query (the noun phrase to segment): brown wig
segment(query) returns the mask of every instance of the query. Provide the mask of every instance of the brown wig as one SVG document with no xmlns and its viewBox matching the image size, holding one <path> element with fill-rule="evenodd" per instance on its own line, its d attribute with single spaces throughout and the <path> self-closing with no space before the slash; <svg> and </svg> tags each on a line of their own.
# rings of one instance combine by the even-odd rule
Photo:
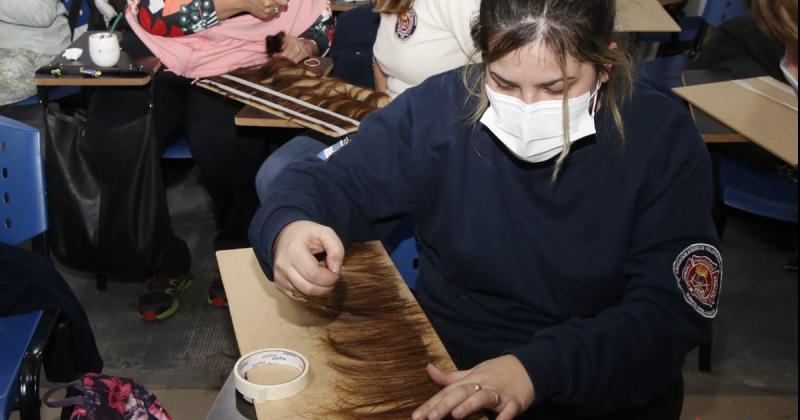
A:
<svg viewBox="0 0 800 420">
<path fill-rule="evenodd" d="M 423 338 L 434 334 L 425 316 L 411 298 L 403 299 L 398 284 L 388 280 L 399 275 L 387 259 L 375 258 L 374 254 L 364 252 L 365 245 L 356 245 L 350 248 L 344 262 L 340 281 L 332 293 L 325 297 L 309 299 L 306 305 L 311 311 L 329 321 L 324 342 L 328 349 L 330 367 L 340 375 L 336 383 L 337 402 L 324 413 L 324 418 L 334 418 L 364 420 L 369 419 L 409 419 L 414 410 L 442 389 L 428 377 L 426 363 L 432 362 L 447 369 L 453 368 L 443 349 L 438 350 Z"/>
<path fill-rule="evenodd" d="M 751 9 L 754 19 L 759 27 L 764 33 L 785 44 L 798 43 L 798 0 L 745 0 Z"/>
<path fill-rule="evenodd" d="M 359 121 L 371 112 L 387 104 L 390 98 L 385 94 L 350 85 L 338 79 L 326 77 L 320 78 L 300 64 L 296 64 L 285 58 L 277 57 L 262 65 L 239 69 L 229 74 L 251 83 L 257 84 L 316 106 L 350 118 Z M 275 113 L 299 124 L 308 126 L 304 120 L 281 114 L 262 104 L 247 102 L 242 95 L 219 89 L 214 86 L 224 85 L 242 94 L 254 96 L 274 104 L 339 127 L 348 132 L 357 131 L 357 126 L 325 113 L 277 96 L 269 94 L 231 80 L 225 76 L 217 76 L 199 81 L 198 85 L 242 102 L 248 103 L 268 112 Z M 319 129 L 320 127 L 311 125 L 310 128 Z"/>
<path fill-rule="evenodd" d="M 414 0 L 374 0 L 374 11 L 378 13 L 388 14 L 392 14 L 401 15 L 405 13 L 413 6 Z"/>
<path fill-rule="evenodd" d="M 611 67 L 603 105 L 609 109 L 623 138 L 625 134 L 620 110 L 624 102 L 632 97 L 633 81 L 633 55 L 626 39 L 615 31 L 616 4 L 614 0 L 494 0 L 481 2 L 479 18 L 472 26 L 471 36 L 483 63 L 468 67 L 463 79 L 479 102 L 470 117 L 471 123 L 476 124 L 488 107 L 488 100 L 484 89 L 488 65 L 525 46 L 539 43 L 554 53 L 560 62 L 565 86 L 567 86 L 566 63 L 569 55 L 580 61 L 594 64 L 599 74 L 605 72 L 607 67 Z M 563 116 L 564 148 L 557 161 L 553 177 L 555 182 L 570 152 L 569 128 L 568 92 L 565 88 L 563 99 Z M 608 48 L 612 43 L 616 43 L 617 48 Z"/>
</svg>

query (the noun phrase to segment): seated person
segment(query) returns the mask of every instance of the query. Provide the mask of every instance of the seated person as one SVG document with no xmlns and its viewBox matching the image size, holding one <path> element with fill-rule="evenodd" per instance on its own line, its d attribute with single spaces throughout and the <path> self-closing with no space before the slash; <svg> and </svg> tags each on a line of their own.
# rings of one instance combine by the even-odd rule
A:
<svg viewBox="0 0 800 420">
<path fill-rule="evenodd" d="M 260 2 L 240 0 L 218 0 L 199 3 L 186 0 L 141 0 L 126 12 L 128 26 L 123 37 L 123 48 L 139 55 L 156 55 L 166 68 L 156 75 L 155 122 L 158 140 L 164 149 L 184 134 L 210 197 L 219 232 L 214 242 L 214 250 L 248 246 L 246 228 L 259 203 L 252 182 L 259 167 L 271 150 L 270 142 L 263 138 L 263 132 L 254 132 L 237 128 L 233 119 L 243 104 L 193 85 L 194 78 L 223 74 L 241 66 L 262 64 L 268 60 L 265 36 L 286 32 L 279 55 L 298 61 L 313 55 L 324 54 L 329 48 L 332 21 L 329 2 L 325 0 L 267 0 Z M 170 231 L 165 261 L 160 270 L 147 280 L 144 294 L 139 298 L 138 315 L 145 320 L 160 320 L 172 315 L 178 306 L 178 295 L 190 282 L 191 257 L 186 243 Z M 121 126 L 147 113 L 148 87 L 140 88 L 107 88 L 94 90 L 88 112 L 90 125 L 101 128 Z M 226 306 L 224 290 L 217 274 L 209 287 L 208 301 L 215 306 Z"/>
<path fill-rule="evenodd" d="M 373 69 L 376 91 L 386 92 L 392 99 L 410 87 L 415 86 L 431 76 L 463 65 L 473 56 L 475 49 L 470 38 L 469 25 L 478 12 L 480 0 L 403 0 L 399 1 L 377 0 L 373 11 L 380 13 L 380 23 L 374 45 L 374 56 Z M 256 189 L 261 199 L 265 197 L 267 188 L 278 174 L 290 163 L 314 156 L 330 145 L 332 139 L 323 139 L 307 136 L 299 136 L 277 150 L 263 163 L 256 178 Z"/>
<path fill-rule="evenodd" d="M 557 0 L 483 0 L 471 33 L 483 63 L 437 75 L 397 96 L 388 106 L 367 116 L 351 140 L 324 162 L 308 160 L 288 166 L 271 185 L 249 231 L 261 267 L 277 289 L 291 299 L 328 295 L 338 283 L 344 254 L 349 244 L 378 238 L 376 225 L 412 215 L 420 248 L 417 299 L 460 371 L 444 372 L 430 364 L 428 373 L 443 389 L 414 413 L 413 420 L 462 418 L 485 409 L 497 413 L 497 419 L 680 419 L 683 400 L 682 368 L 687 351 L 710 338 L 711 320 L 717 315 L 722 279 L 722 262 L 711 217 L 711 169 L 706 149 L 686 108 L 633 79 L 632 51 L 615 30 L 615 1 Z"/>
<path fill-rule="evenodd" d="M 70 44 L 70 30 L 65 9 L 61 0 L 28 0 L 24 1 L 0 1 L 0 106 L 14 103 L 32 96 L 36 94 L 36 87 L 33 80 L 36 69 L 48 63 Z"/>
</svg>

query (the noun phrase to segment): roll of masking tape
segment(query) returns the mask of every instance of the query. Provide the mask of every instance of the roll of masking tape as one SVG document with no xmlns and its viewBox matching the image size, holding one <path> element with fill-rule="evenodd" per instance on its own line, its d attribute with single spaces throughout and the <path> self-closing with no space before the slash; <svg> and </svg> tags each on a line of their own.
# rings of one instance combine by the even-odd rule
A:
<svg viewBox="0 0 800 420">
<path fill-rule="evenodd" d="M 299 353 L 286 349 L 272 348 L 254 351 L 240 358 L 234 367 L 235 388 L 241 393 L 245 400 L 251 403 L 260 403 L 271 400 L 277 400 L 291 397 L 302 391 L 307 385 L 310 366 L 306 358 Z M 257 367 L 275 365 L 287 366 L 297 370 L 298 375 L 287 382 L 265 385 L 252 382 L 247 379 L 247 372 Z"/>
</svg>

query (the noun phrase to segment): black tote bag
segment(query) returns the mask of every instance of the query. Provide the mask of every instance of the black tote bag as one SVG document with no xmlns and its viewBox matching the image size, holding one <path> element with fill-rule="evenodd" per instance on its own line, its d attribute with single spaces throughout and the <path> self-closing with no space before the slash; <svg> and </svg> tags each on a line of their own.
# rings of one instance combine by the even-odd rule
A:
<svg viewBox="0 0 800 420">
<path fill-rule="evenodd" d="M 45 162 L 50 226 L 48 234 L 52 254 L 63 264 L 74 269 L 104 274 L 146 276 L 157 273 L 164 259 L 166 241 L 170 231 L 169 216 L 160 165 L 160 152 L 154 131 L 153 112 L 153 88 L 150 92 L 150 111 L 143 116 L 127 124 L 106 129 L 88 128 L 84 117 L 64 114 L 48 107 L 46 111 Z"/>
</svg>

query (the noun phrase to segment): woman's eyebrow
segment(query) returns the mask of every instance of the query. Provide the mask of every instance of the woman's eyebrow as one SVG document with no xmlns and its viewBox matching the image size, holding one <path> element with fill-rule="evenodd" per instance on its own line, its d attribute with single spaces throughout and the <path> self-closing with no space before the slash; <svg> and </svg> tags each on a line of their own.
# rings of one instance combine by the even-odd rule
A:
<svg viewBox="0 0 800 420">
<path fill-rule="evenodd" d="M 517 86 L 517 84 L 513 82 L 507 80 L 490 70 L 490 74 L 493 79 L 497 82 L 501 84 L 513 86 Z"/>
<path fill-rule="evenodd" d="M 548 87 L 560 82 L 563 82 L 564 80 L 563 78 L 560 78 L 550 81 L 539 84 L 542 86 Z M 568 77 L 565 82 L 571 82 L 573 81 L 577 78 L 573 76 L 574 77 Z"/>
</svg>

